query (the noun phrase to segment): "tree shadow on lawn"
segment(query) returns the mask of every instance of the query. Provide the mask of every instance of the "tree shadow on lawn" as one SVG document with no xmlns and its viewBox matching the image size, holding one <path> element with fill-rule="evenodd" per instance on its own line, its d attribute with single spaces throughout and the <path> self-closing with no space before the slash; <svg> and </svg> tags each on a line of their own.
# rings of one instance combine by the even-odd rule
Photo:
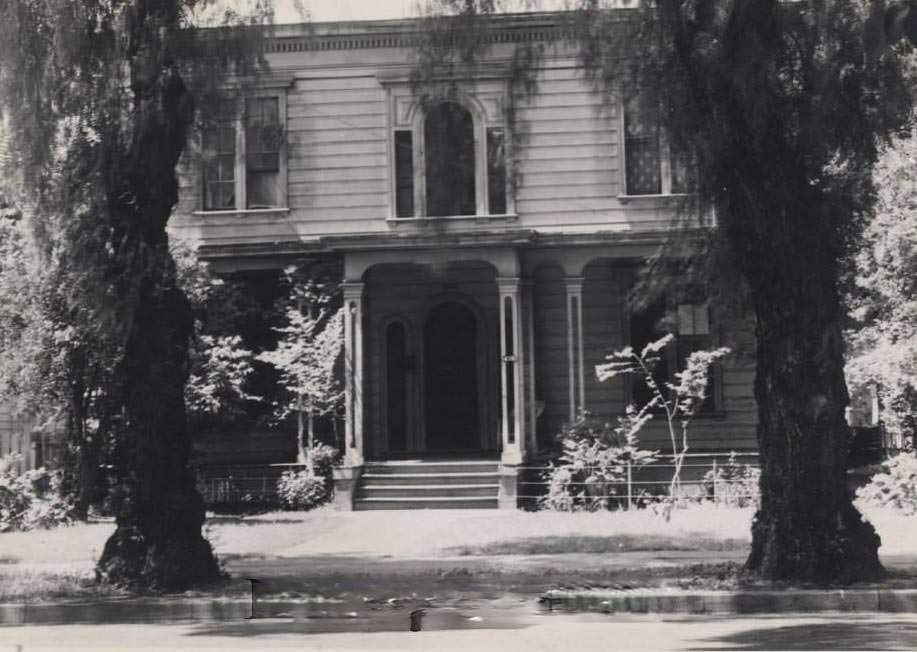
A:
<svg viewBox="0 0 917 652">
<path fill-rule="evenodd" d="M 587 589 L 596 588 L 620 590 L 671 585 L 675 582 L 689 582 L 685 588 L 736 589 L 741 565 L 735 562 L 642 565 L 638 564 L 592 565 L 580 558 L 573 563 L 556 564 L 549 555 L 524 564 L 503 563 L 496 558 L 438 559 L 383 559 L 372 557 L 350 557 L 318 556 L 287 558 L 256 558 L 241 556 L 226 562 L 232 577 L 233 593 L 243 593 L 250 588 L 244 578 L 257 578 L 264 583 L 258 587 L 262 595 L 274 594 L 351 595 L 389 598 L 393 596 L 435 596 L 452 604 L 470 597 L 489 599 L 509 596 L 538 596 L 551 589 Z"/>
<path fill-rule="evenodd" d="M 459 546 L 447 549 L 446 552 L 460 556 L 518 555 L 585 553 L 596 554 L 624 552 L 657 552 L 666 551 L 685 552 L 704 551 L 719 552 L 738 551 L 745 552 L 750 548 L 747 540 L 730 538 L 724 539 L 717 539 L 697 533 L 686 533 L 682 536 L 648 535 L 632 535 L 628 534 L 605 536 L 552 536 L 524 538 L 493 542 L 484 544 Z"/>
<path fill-rule="evenodd" d="M 754 627 L 739 632 L 703 639 L 709 647 L 694 645 L 686 648 L 695 651 L 704 652 L 724 649 L 741 651 L 762 650 L 885 650 L 895 649 L 906 650 L 917 650 L 917 623 L 894 621 L 882 621 L 876 616 L 856 622 L 849 622 L 850 615 L 843 615 L 844 620 L 834 620 L 830 622 L 783 625 L 776 623 L 772 626 Z"/>
</svg>

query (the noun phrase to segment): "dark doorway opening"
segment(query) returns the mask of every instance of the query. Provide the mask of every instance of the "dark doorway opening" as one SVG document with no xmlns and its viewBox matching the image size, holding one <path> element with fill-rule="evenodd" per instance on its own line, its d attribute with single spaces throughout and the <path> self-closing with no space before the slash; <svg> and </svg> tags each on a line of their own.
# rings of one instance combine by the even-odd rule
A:
<svg viewBox="0 0 917 652">
<path fill-rule="evenodd" d="M 407 373 L 408 369 L 407 346 L 405 328 L 401 322 L 393 322 L 386 328 L 386 353 L 387 423 L 390 452 L 405 452 L 407 445 Z"/>
<path fill-rule="evenodd" d="M 477 353 L 477 323 L 472 311 L 460 303 L 451 301 L 440 304 L 428 316 L 424 329 L 424 378 L 427 449 L 436 451 L 471 450 L 480 449 L 479 424 Z"/>
</svg>

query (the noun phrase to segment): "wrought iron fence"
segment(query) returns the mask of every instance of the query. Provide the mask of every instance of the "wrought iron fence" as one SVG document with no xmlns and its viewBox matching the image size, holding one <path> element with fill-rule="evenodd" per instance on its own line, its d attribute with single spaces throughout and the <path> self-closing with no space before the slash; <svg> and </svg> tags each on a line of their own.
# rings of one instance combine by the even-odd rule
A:
<svg viewBox="0 0 917 652">
<path fill-rule="evenodd" d="M 723 475 L 737 466 L 758 470 L 758 453 L 698 453 L 685 455 L 685 461 L 681 464 L 682 478 L 678 484 L 680 494 L 674 498 L 686 500 L 709 501 L 717 505 L 738 503 L 757 504 L 757 484 Z M 305 469 L 304 464 L 285 464 L 235 465 L 208 466 L 198 469 L 198 487 L 208 507 L 278 506 L 277 482 L 284 471 Z M 582 493 L 574 497 L 574 502 L 606 501 L 611 508 L 634 509 L 670 497 L 672 474 L 676 466 L 671 455 L 660 455 L 659 460 L 639 466 L 622 463 L 622 480 L 589 479 L 570 481 L 569 486 L 583 488 Z M 552 467 L 548 465 L 530 465 L 519 467 L 521 475 L 517 497 L 524 503 L 534 507 L 547 493 L 551 481 L 545 476 Z M 606 470 L 606 467 L 577 467 L 578 471 Z"/>
<path fill-rule="evenodd" d="M 718 505 L 756 505 L 759 499 L 756 474 L 759 470 L 758 453 L 697 453 L 684 455 L 685 461 L 679 465 L 674 464 L 675 455 L 660 455 L 658 460 L 646 464 L 634 465 L 625 460 L 612 471 L 622 479 L 607 479 L 591 472 L 609 472 L 609 466 L 575 466 L 576 476 L 584 479 L 566 481 L 564 485 L 580 491 L 571 496 L 572 503 L 583 505 L 605 502 L 607 507 L 617 509 L 633 509 L 671 498 L 687 501 L 706 501 Z M 539 504 L 547 495 L 551 484 L 550 472 L 560 467 L 547 465 L 520 466 L 523 473 L 518 498 L 532 506 Z M 673 475 L 676 466 L 680 466 L 681 472 L 676 496 L 671 495 Z"/>
<path fill-rule="evenodd" d="M 285 464 L 235 465 L 204 466 L 197 470 L 197 486 L 204 499 L 207 507 L 256 505 L 273 506 L 279 505 L 277 490 L 277 482 L 284 471 L 305 469 L 303 464 L 289 463 Z"/>
</svg>

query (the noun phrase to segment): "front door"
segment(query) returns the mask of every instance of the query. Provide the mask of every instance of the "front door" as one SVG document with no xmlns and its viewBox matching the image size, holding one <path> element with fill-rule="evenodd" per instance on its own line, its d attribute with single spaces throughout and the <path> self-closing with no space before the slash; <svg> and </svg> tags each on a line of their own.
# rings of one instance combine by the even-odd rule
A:
<svg viewBox="0 0 917 652">
<path fill-rule="evenodd" d="M 460 451 L 480 448 L 479 424 L 478 385 L 477 321 L 472 311 L 461 303 L 449 301 L 439 305 L 430 313 L 424 326 L 424 402 L 427 449 L 435 451 Z"/>
</svg>

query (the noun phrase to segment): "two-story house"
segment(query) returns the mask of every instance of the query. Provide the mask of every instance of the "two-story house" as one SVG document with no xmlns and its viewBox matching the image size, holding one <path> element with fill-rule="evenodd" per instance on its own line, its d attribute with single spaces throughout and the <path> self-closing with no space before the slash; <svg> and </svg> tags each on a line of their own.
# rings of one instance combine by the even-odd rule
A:
<svg viewBox="0 0 917 652">
<path fill-rule="evenodd" d="M 626 99 L 608 102 L 585 77 L 573 53 L 551 48 L 540 64 L 538 93 L 515 104 L 511 125 L 509 64 L 515 44 L 549 38 L 556 24 L 550 13 L 494 17 L 488 35 L 494 44 L 472 78 L 460 80 L 453 96 L 420 101 L 411 84 L 418 23 L 410 20 L 282 26 L 267 43 L 271 73 L 256 81 L 242 107 L 204 135 L 202 164 L 184 179 L 181 203 L 170 225 L 175 234 L 198 241 L 200 254 L 220 272 L 278 269 L 303 256 L 335 257 L 344 273 L 346 405 L 345 464 L 338 474 L 336 499 L 345 506 L 382 507 L 412 503 L 433 506 L 516 506 L 520 469 L 582 410 L 613 418 L 642 390 L 624 377 L 600 384 L 593 369 L 608 352 L 630 343 L 642 345 L 668 329 L 678 336 L 659 372 L 671 375 L 691 349 L 731 343 L 702 296 L 671 298 L 637 314 L 625 301 L 641 261 L 656 251 L 672 224 L 678 197 L 689 190 L 685 167 L 657 131 Z M 709 398 L 691 433 L 692 451 L 754 450 L 756 420 L 751 368 L 731 360 L 715 370 Z M 668 449 L 668 434 L 649 426 L 641 441 L 646 448 Z"/>
</svg>

